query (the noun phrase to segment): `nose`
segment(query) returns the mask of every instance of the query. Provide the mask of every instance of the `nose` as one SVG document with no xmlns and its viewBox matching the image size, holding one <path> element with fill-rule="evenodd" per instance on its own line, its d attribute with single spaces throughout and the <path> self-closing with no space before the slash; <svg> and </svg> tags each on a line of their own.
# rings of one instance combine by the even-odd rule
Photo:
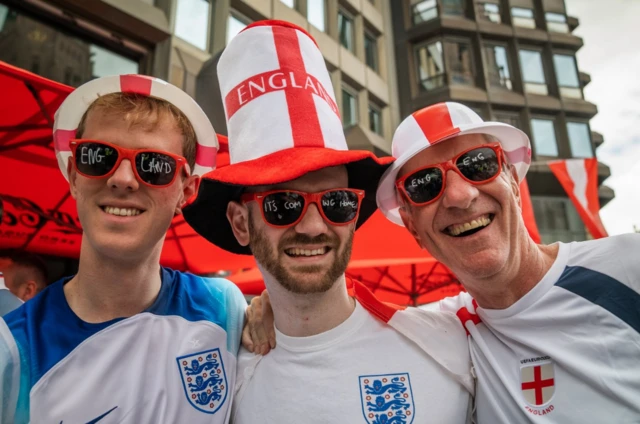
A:
<svg viewBox="0 0 640 424">
<path fill-rule="evenodd" d="M 479 195 L 478 188 L 461 177 L 458 173 L 453 170 L 449 170 L 446 175 L 446 183 L 442 199 L 443 206 L 450 208 L 468 209 Z"/>
<path fill-rule="evenodd" d="M 124 159 L 112 175 L 108 179 L 108 184 L 111 188 L 131 191 L 135 191 L 139 189 L 139 184 L 133 171 L 132 164 L 128 159 Z"/>
<path fill-rule="evenodd" d="M 302 234 L 306 234 L 312 237 L 328 232 L 328 227 L 326 222 L 318 209 L 317 205 L 314 203 L 309 205 L 304 215 L 299 223 L 295 227 L 295 232 Z"/>
</svg>

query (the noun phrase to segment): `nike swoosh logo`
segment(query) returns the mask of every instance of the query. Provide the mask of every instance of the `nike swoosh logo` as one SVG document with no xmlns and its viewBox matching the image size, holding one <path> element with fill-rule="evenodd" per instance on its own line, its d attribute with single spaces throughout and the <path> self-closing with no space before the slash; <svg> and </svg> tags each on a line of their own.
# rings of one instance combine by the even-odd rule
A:
<svg viewBox="0 0 640 424">
<path fill-rule="evenodd" d="M 101 415 L 87 422 L 86 424 L 94 424 L 100 421 L 116 409 L 117 409 L 117 406 L 115 406 L 115 407 Z M 60 424 L 63 424 L 63 421 L 61 421 Z"/>
</svg>

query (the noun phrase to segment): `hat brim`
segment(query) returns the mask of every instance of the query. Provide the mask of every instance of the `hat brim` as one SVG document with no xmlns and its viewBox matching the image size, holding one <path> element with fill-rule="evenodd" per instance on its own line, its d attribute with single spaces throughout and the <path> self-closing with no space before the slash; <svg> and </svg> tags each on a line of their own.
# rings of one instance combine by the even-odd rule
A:
<svg viewBox="0 0 640 424">
<path fill-rule="evenodd" d="M 226 216 L 227 206 L 230 201 L 237 201 L 246 187 L 270 185 L 275 185 L 296 179 L 310 172 L 333 166 L 346 166 L 348 177 L 348 187 L 364 190 L 365 194 L 355 228 L 360 227 L 377 209 L 375 196 L 379 180 L 393 161 L 391 157 L 379 158 L 369 151 L 343 151 L 325 148 L 306 147 L 285 149 L 260 158 L 219 168 L 204 175 L 200 183 L 196 198 L 183 209 L 185 219 L 196 232 L 215 245 L 230 252 L 238 254 L 251 254 L 250 247 L 238 244 Z"/>
<path fill-rule="evenodd" d="M 382 213 L 391 221 L 397 225 L 405 226 L 399 214 L 399 205 L 395 185 L 398 173 L 403 166 L 413 157 L 426 149 L 443 141 L 460 136 L 474 134 L 487 134 L 497 138 L 508 156 L 521 158 L 530 157 L 530 144 L 528 136 L 520 130 L 507 124 L 496 122 L 485 122 L 483 123 L 460 128 L 460 132 L 456 133 L 435 141 L 431 144 L 419 146 L 412 150 L 406 152 L 395 160 L 381 178 L 376 197 L 377 204 Z M 518 162 L 515 166 L 520 182 L 524 179 L 530 164 L 530 159 Z"/>
</svg>

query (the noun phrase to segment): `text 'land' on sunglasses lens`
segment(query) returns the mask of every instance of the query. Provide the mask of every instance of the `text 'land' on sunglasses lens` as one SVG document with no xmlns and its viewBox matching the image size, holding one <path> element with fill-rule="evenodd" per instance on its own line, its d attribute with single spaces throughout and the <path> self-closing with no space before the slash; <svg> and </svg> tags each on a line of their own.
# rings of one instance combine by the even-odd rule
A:
<svg viewBox="0 0 640 424">
<path fill-rule="evenodd" d="M 404 191 L 411 202 L 420 205 L 428 204 L 438 199 L 442 193 L 446 182 L 446 171 L 452 169 L 472 184 L 482 184 L 490 181 L 499 175 L 502 163 L 501 146 L 493 144 L 475 148 L 463 152 L 452 160 L 420 169 L 398 181 L 399 187 Z"/>
<path fill-rule="evenodd" d="M 76 168 L 80 174 L 89 177 L 98 178 L 110 176 L 117 168 L 123 159 L 127 159 L 132 163 L 135 175 L 138 180 L 150 186 L 159 187 L 170 185 L 174 180 L 179 168 L 187 163 L 182 157 L 165 152 L 150 150 L 134 150 L 124 148 L 104 142 L 79 140 L 72 142 L 72 147 Z"/>
</svg>

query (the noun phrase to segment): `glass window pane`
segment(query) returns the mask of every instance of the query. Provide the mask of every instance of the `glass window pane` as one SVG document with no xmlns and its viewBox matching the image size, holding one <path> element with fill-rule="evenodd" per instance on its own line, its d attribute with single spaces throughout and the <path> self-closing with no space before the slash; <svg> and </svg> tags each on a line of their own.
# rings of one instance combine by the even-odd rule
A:
<svg viewBox="0 0 640 424">
<path fill-rule="evenodd" d="M 5 23 L 9 12 L 9 10 L 7 6 L 0 4 L 0 32 L 2 32 Z"/>
<path fill-rule="evenodd" d="M 544 72 L 542 63 L 541 54 L 539 51 L 524 50 L 520 50 L 519 53 L 523 74 L 525 82 L 528 82 L 542 84 L 546 84 Z"/>
<path fill-rule="evenodd" d="M 307 18 L 309 22 L 318 29 L 325 32 L 326 24 L 326 0 L 307 0 Z"/>
<path fill-rule="evenodd" d="M 576 88 L 580 87 L 578 73 L 575 60 L 573 56 L 556 54 L 553 57 L 556 74 L 559 86 Z"/>
<path fill-rule="evenodd" d="M 437 3 L 436 0 L 412 0 L 412 9 L 413 23 L 416 24 L 428 21 L 437 17 L 438 15 Z"/>
<path fill-rule="evenodd" d="M 501 19 L 500 8 L 498 4 L 490 3 L 477 3 L 477 16 L 482 20 L 491 22 L 496 23 L 501 23 Z"/>
<path fill-rule="evenodd" d="M 92 77 L 97 78 L 106 76 L 126 74 L 133 74 L 138 73 L 139 66 L 138 63 L 127 58 L 125 58 L 110 51 L 95 45 L 91 45 L 89 50 L 90 50 L 92 66 Z"/>
<path fill-rule="evenodd" d="M 491 87 L 497 87 L 512 90 L 512 82 L 510 78 L 510 72 L 506 49 L 504 46 L 494 45 L 486 45 L 484 49 L 484 57 L 487 69 L 489 79 Z"/>
<path fill-rule="evenodd" d="M 178 0 L 177 4 L 175 28 L 175 35 L 203 50 L 207 49 L 209 35 L 208 28 L 210 4 L 208 0 Z"/>
<path fill-rule="evenodd" d="M 549 31 L 564 33 L 569 33 L 569 27 L 567 21 L 566 15 L 557 13 L 549 12 L 545 14 L 545 18 L 547 23 L 547 27 Z"/>
<path fill-rule="evenodd" d="M 340 42 L 344 47 L 352 52 L 355 52 L 354 37 L 354 33 L 353 22 L 351 18 L 346 15 L 341 11 L 339 11 L 338 16 L 338 24 L 339 36 Z"/>
<path fill-rule="evenodd" d="M 460 16 L 465 16 L 465 6 L 466 0 L 442 0 L 443 14 L 447 15 Z"/>
<path fill-rule="evenodd" d="M 494 111 L 495 120 L 499 122 L 505 123 L 515 127 L 521 130 L 520 118 L 519 114 L 515 113 L 504 112 Z"/>
<path fill-rule="evenodd" d="M 286 5 L 291 8 L 295 8 L 295 0 L 279 0 Z"/>
<path fill-rule="evenodd" d="M 227 44 L 240 32 L 248 25 L 248 22 L 236 15 L 233 11 L 229 16 L 228 20 L 227 29 Z"/>
<path fill-rule="evenodd" d="M 375 107 L 370 105 L 369 108 L 369 126 L 371 131 L 380 135 L 382 135 L 382 123 L 381 114 L 380 110 Z"/>
<path fill-rule="evenodd" d="M 440 87 L 444 84 L 444 76 L 445 74 L 443 58 L 442 43 L 438 40 L 437 42 L 421 46 L 417 50 L 418 77 L 422 88 L 426 90 L 431 90 Z"/>
<path fill-rule="evenodd" d="M 469 43 L 460 41 L 455 42 L 451 41 L 447 41 L 445 44 L 445 51 L 446 57 L 451 73 L 451 83 L 455 84 L 474 85 L 474 76 L 472 56 L 472 51 Z"/>
<path fill-rule="evenodd" d="M 586 123 L 572 122 L 568 122 L 567 126 L 571 151 L 573 157 L 585 157 L 583 158 L 593 157 L 593 153 L 589 127 Z"/>
<path fill-rule="evenodd" d="M 536 22 L 535 24 L 534 14 L 532 9 L 525 8 L 513 7 L 511 9 L 512 21 L 514 25 L 527 28 L 536 28 Z"/>
<path fill-rule="evenodd" d="M 558 157 L 558 150 L 555 133 L 553 120 L 541 119 L 532 119 L 531 122 L 533 139 L 535 147 L 535 152 L 537 156 L 551 156 Z"/>
<path fill-rule="evenodd" d="M 372 35 L 366 32 L 365 37 L 365 57 L 367 66 L 376 71 L 378 70 L 378 59 L 377 42 L 376 38 Z"/>
<path fill-rule="evenodd" d="M 357 101 L 356 96 L 349 91 L 343 89 L 342 92 L 343 126 L 348 127 L 357 124 L 357 119 L 358 115 L 357 108 Z"/>
</svg>

